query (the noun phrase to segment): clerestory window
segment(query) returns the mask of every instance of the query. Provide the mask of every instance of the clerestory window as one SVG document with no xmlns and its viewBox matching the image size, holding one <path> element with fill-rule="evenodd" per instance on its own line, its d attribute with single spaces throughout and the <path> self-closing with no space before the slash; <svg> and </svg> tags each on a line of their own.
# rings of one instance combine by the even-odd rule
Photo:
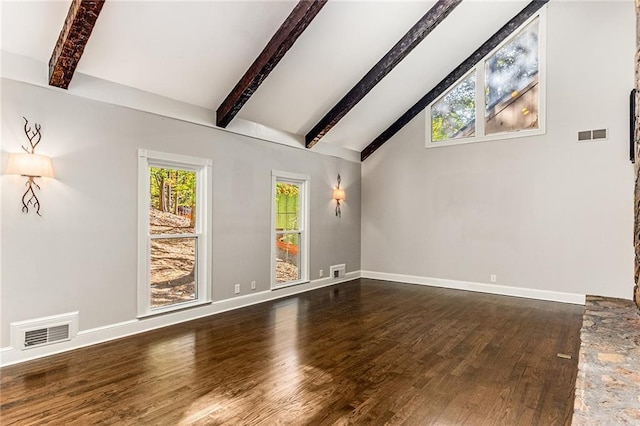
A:
<svg viewBox="0 0 640 426">
<path fill-rule="evenodd" d="M 544 58 L 542 46 L 544 14 L 541 12 L 526 23 L 514 34 L 483 59 L 451 88 L 437 99 L 426 109 L 427 119 L 427 147 L 454 145 L 465 143 L 534 135 L 544 133 Z"/>
</svg>

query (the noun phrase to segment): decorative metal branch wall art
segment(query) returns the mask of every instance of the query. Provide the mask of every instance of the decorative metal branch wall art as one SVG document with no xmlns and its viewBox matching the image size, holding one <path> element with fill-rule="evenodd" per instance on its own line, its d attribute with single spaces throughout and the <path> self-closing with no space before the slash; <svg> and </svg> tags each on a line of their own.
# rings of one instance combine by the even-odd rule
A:
<svg viewBox="0 0 640 426">
<path fill-rule="evenodd" d="M 35 123 L 33 128 L 29 125 L 29 121 L 24 116 L 24 132 L 29 142 L 28 148 L 22 145 L 23 153 L 9 154 L 6 174 L 13 174 L 25 176 L 29 179 L 25 182 L 26 189 L 22 197 L 22 211 L 28 214 L 30 205 L 40 217 L 40 210 L 41 205 L 35 190 L 40 190 L 40 186 L 33 180 L 38 177 L 54 177 L 53 169 L 51 159 L 47 156 L 36 154 L 35 149 L 41 141 L 42 136 L 40 124 Z"/>
<path fill-rule="evenodd" d="M 335 211 L 337 217 L 341 217 L 341 206 L 340 201 L 342 201 L 346 199 L 346 195 L 344 189 L 340 187 L 341 181 L 341 177 L 339 173 L 337 176 L 337 185 L 335 189 L 333 190 L 333 194 L 332 198 L 337 201 L 336 202 L 336 206 Z"/>
</svg>

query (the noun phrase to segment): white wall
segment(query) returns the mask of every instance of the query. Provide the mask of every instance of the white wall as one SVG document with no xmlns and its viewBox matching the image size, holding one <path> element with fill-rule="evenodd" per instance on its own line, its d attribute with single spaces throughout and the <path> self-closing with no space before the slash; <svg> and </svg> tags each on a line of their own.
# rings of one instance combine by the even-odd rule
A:
<svg viewBox="0 0 640 426">
<path fill-rule="evenodd" d="M 302 149 L 293 148 L 194 124 L 74 96 L 61 90 L 44 88 L 7 79 L 2 79 L 2 149 L 6 152 L 18 152 L 25 141 L 22 116 L 42 124 L 43 140 L 37 152 L 53 157 L 56 179 L 41 179 L 41 217 L 20 212 L 24 178 L 17 176 L 1 176 L 2 202 L 1 347 L 9 346 L 9 323 L 79 310 L 81 332 L 136 320 L 137 150 L 141 148 L 213 159 L 214 182 L 213 235 L 213 300 L 218 301 L 236 297 L 233 291 L 234 283 L 241 283 L 243 290 L 240 296 L 250 293 L 249 281 L 257 280 L 257 292 L 271 298 L 275 292 L 269 292 L 270 256 L 271 169 L 311 175 L 310 278 L 317 281 L 320 268 L 328 274 L 330 264 L 346 263 L 347 272 L 360 270 L 360 164 Z M 331 193 L 339 172 L 348 197 L 343 206 L 341 220 L 335 216 Z M 190 313 L 181 312 L 166 317 L 188 318 Z M 195 309 L 192 316 L 201 315 L 207 310 Z M 161 326 L 156 318 L 149 322 Z"/>
<path fill-rule="evenodd" d="M 544 136 L 429 149 L 424 149 L 425 133 L 424 113 L 418 116 L 363 164 L 362 270 L 373 272 L 489 284 L 491 274 L 497 275 L 497 284 L 520 288 L 630 298 L 633 286 L 633 168 L 628 159 L 629 91 L 633 88 L 635 19 L 633 2 L 553 2 L 548 4 L 547 85 L 547 132 Z M 609 128 L 609 138 L 606 142 L 577 144 L 577 130 Z"/>
</svg>

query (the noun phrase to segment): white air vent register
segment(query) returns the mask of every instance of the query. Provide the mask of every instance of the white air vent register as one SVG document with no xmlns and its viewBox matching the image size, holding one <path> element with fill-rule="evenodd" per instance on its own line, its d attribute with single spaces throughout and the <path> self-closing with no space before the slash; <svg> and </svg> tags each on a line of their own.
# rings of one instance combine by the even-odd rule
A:
<svg viewBox="0 0 640 426">
<path fill-rule="evenodd" d="M 330 277 L 334 279 L 341 278 L 345 278 L 346 264 L 340 264 L 338 265 L 334 265 L 330 266 Z"/>
<path fill-rule="evenodd" d="M 41 318 L 11 323 L 11 344 L 14 349 L 23 350 L 60 342 L 67 341 L 76 336 L 78 332 L 78 311 L 64 314 Z"/>
</svg>

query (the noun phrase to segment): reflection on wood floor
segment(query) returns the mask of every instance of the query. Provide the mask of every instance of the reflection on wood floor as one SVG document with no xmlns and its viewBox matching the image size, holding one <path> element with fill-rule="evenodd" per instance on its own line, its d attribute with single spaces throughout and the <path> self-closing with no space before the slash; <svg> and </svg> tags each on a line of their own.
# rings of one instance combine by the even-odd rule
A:
<svg viewBox="0 0 640 426">
<path fill-rule="evenodd" d="M 579 306 L 362 279 L 290 297 L 2 369 L 1 424 L 157 424 L 176 425 L 199 424 L 257 425 L 290 424 L 300 425 L 353 424 L 469 424 L 542 425 L 570 424 L 583 307 Z M 557 358 L 557 353 L 573 354 L 573 359 Z"/>
</svg>

